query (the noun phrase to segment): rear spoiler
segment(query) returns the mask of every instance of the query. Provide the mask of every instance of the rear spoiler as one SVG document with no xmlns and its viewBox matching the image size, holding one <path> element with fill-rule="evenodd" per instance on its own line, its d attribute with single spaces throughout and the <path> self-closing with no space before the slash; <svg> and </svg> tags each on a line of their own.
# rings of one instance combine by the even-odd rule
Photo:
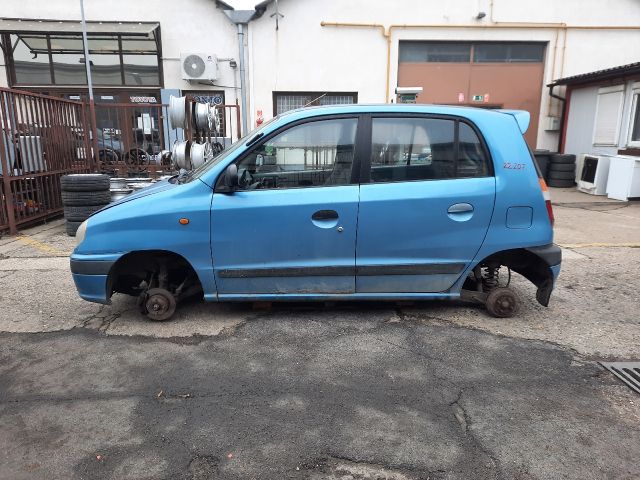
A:
<svg viewBox="0 0 640 480">
<path fill-rule="evenodd" d="M 516 110 L 498 109 L 495 111 L 513 116 L 517 123 L 519 127 L 522 134 L 525 134 L 529 126 L 530 122 L 530 112 L 522 110 Z"/>
</svg>

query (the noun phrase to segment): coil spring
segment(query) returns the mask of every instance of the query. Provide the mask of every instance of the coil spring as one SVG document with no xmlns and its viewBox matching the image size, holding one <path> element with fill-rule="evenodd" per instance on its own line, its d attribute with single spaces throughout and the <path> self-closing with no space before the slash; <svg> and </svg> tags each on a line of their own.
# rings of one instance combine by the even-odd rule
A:
<svg viewBox="0 0 640 480">
<path fill-rule="evenodd" d="M 484 291 L 490 291 L 499 286 L 499 273 L 500 267 L 486 265 L 482 269 L 482 283 Z"/>
</svg>

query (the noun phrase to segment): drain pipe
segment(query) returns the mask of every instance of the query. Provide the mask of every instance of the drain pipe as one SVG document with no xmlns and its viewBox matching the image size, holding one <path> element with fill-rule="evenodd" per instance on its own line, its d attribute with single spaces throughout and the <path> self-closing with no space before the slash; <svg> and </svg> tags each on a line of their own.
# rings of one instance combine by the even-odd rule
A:
<svg viewBox="0 0 640 480">
<path fill-rule="evenodd" d="M 244 37 L 244 24 L 238 23 L 237 25 L 238 33 L 239 63 L 240 81 L 241 99 L 242 121 L 242 133 L 244 136 L 248 132 L 247 109 L 246 93 L 245 66 Z"/>
<path fill-rule="evenodd" d="M 549 95 L 554 98 L 560 101 L 562 104 L 560 120 L 559 129 L 560 134 L 559 134 L 557 150 L 559 153 L 563 144 L 564 136 L 564 132 L 566 109 L 566 105 L 567 101 L 565 97 L 562 97 L 554 93 L 554 87 L 559 85 L 555 83 L 547 85 L 549 88 Z"/>
<path fill-rule="evenodd" d="M 244 43 L 245 39 L 245 27 L 247 27 L 250 21 L 261 16 L 261 13 L 255 10 L 224 10 L 225 15 L 237 26 L 239 57 L 239 68 L 240 80 L 241 102 L 242 136 L 248 133 L 247 88 L 246 90 L 246 68 Z"/>
</svg>

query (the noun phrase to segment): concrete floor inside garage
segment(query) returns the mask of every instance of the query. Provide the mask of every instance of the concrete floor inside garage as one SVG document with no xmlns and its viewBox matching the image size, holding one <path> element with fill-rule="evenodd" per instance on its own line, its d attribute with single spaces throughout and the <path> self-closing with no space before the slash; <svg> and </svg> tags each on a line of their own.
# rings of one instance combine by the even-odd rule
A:
<svg viewBox="0 0 640 480">
<path fill-rule="evenodd" d="M 536 304 L 533 286 L 516 276 L 513 282 L 523 305 L 516 319 L 491 319 L 482 308 L 458 303 L 348 303 L 329 306 L 314 304 L 283 304 L 259 311 L 246 304 L 218 305 L 193 302 L 180 307 L 173 321 L 152 324 L 137 313 L 134 298 L 116 296 L 111 306 L 90 305 L 77 297 L 67 263 L 75 241 L 65 235 L 62 221 L 54 221 L 0 240 L 0 478 L 23 479 L 77 478 L 82 479 L 261 479 L 304 478 L 465 479 L 472 478 L 567 479 L 640 478 L 640 397 L 598 365 L 597 360 L 640 360 L 640 202 L 617 203 L 566 189 L 552 189 L 556 222 L 556 242 L 564 247 L 562 272 L 549 309 Z"/>
</svg>

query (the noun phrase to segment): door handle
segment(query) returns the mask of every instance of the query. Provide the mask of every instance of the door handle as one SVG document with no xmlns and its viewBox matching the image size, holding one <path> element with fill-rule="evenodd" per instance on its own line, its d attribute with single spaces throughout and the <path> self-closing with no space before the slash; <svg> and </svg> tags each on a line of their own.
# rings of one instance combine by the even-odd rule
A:
<svg viewBox="0 0 640 480">
<path fill-rule="evenodd" d="M 334 210 L 320 210 L 315 212 L 312 216 L 312 220 L 318 221 L 322 221 L 337 220 L 338 218 L 338 213 Z"/>
<path fill-rule="evenodd" d="M 473 212 L 474 209 L 472 205 L 468 203 L 458 203 L 453 205 L 452 205 L 448 208 L 448 212 L 449 214 L 453 214 L 466 213 Z"/>
</svg>

